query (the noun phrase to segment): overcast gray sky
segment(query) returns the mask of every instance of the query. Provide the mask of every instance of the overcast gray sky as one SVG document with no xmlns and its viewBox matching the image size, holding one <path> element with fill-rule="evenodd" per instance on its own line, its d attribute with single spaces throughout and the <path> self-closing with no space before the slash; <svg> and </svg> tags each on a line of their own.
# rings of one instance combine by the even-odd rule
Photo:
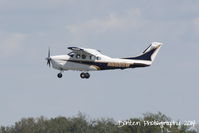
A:
<svg viewBox="0 0 199 133">
<path fill-rule="evenodd" d="M 0 0 L 0 85 L 0 125 L 9 125 L 25 117 L 35 117 L 44 116 L 48 118 L 59 116 L 75 116 L 79 111 L 86 114 L 91 118 L 95 118 L 108 117 L 117 120 L 123 120 L 132 117 L 140 117 L 143 113 L 150 112 L 154 113 L 159 111 L 176 120 L 199 120 L 199 84 L 198 80 L 199 70 L 199 1 L 197 0 L 129 0 L 22 0 Z M 134 56 L 140 53 L 153 41 L 158 41 L 164 43 L 154 63 L 151 67 L 139 69 L 120 70 L 96 72 L 92 72 L 90 80 L 82 80 L 79 76 L 80 72 L 65 71 L 62 80 L 56 77 L 58 71 L 48 68 L 44 59 L 47 55 L 47 50 L 50 45 L 52 55 L 68 53 L 67 46 L 78 46 L 98 49 L 112 57 L 117 57 Z"/>
</svg>

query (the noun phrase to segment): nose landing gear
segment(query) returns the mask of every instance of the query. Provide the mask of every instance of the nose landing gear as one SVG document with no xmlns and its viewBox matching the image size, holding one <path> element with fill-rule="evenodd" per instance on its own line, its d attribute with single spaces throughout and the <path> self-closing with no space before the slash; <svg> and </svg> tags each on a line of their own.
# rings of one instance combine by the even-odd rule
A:
<svg viewBox="0 0 199 133">
<path fill-rule="evenodd" d="M 62 73 L 58 73 L 57 76 L 58 78 L 62 78 Z"/>
<path fill-rule="evenodd" d="M 90 74 L 88 73 L 84 73 L 84 72 L 80 74 L 80 76 L 83 80 L 84 78 L 89 79 L 90 78 Z"/>
</svg>

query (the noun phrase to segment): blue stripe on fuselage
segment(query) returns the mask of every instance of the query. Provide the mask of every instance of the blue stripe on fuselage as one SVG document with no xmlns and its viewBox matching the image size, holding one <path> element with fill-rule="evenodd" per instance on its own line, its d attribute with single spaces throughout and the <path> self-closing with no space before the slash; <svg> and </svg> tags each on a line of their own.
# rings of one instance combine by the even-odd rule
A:
<svg viewBox="0 0 199 133">
<path fill-rule="evenodd" d="M 100 70 L 104 70 L 117 69 L 125 69 L 130 68 L 143 67 L 150 66 L 148 65 L 138 63 L 130 64 L 130 66 L 128 67 L 118 67 L 108 66 L 108 62 L 96 62 L 90 61 L 76 60 L 69 60 L 67 61 L 71 62 L 87 65 L 94 65 L 100 68 Z"/>
</svg>

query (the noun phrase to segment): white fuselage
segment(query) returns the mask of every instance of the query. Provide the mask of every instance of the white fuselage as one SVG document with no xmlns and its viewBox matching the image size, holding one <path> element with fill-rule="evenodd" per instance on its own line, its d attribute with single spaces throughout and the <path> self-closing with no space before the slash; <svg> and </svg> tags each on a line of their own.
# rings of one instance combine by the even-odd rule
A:
<svg viewBox="0 0 199 133">
<path fill-rule="evenodd" d="M 142 64 L 147 66 L 151 65 L 151 61 L 136 60 L 122 59 L 117 58 L 113 58 L 103 55 L 99 55 L 97 56 L 101 58 L 99 59 L 93 59 L 95 60 L 89 59 L 84 59 L 80 58 L 78 59 L 70 57 L 72 56 L 66 55 L 59 55 L 57 56 L 51 56 L 51 61 L 53 68 L 60 70 L 69 70 L 86 71 L 90 71 L 115 69 L 120 69 L 133 68 L 131 67 L 135 64 Z"/>
</svg>

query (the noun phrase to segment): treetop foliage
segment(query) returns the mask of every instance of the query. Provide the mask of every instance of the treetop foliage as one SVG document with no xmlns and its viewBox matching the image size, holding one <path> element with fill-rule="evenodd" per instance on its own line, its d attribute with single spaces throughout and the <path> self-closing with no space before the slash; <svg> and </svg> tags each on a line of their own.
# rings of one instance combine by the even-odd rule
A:
<svg viewBox="0 0 199 133">
<path fill-rule="evenodd" d="M 171 122 L 171 119 L 165 115 L 159 112 L 155 114 L 151 113 L 145 113 L 142 118 L 131 118 L 131 119 L 118 122 L 112 119 L 104 119 L 88 120 L 85 115 L 84 115 L 80 113 L 75 117 L 71 118 L 68 118 L 60 116 L 55 118 L 48 119 L 42 116 L 38 118 L 24 118 L 17 122 L 12 126 L 6 126 L 8 127 L 2 126 L 0 128 L 0 133 L 165 133 L 169 132 L 174 133 L 197 133 L 197 132 L 193 130 L 192 131 L 190 126 L 181 125 L 181 126 L 174 125 L 171 127 L 165 124 L 162 128 L 160 125 L 153 125 L 156 122 Z M 152 125 L 147 125 L 151 122 Z"/>
</svg>

